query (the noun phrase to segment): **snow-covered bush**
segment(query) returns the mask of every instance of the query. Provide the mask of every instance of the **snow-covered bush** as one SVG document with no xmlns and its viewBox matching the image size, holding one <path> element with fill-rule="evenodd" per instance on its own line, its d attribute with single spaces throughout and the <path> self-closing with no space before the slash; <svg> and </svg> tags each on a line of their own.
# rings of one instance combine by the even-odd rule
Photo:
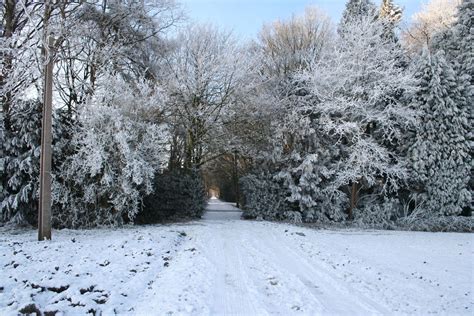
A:
<svg viewBox="0 0 474 316">
<path fill-rule="evenodd" d="M 244 211 L 243 214 L 244 218 L 258 218 L 270 220 L 281 220 L 290 219 L 298 221 L 301 221 L 301 215 L 296 215 L 293 206 L 286 200 L 288 193 L 280 183 L 271 178 L 269 174 L 263 173 L 257 174 L 250 174 L 240 179 L 241 192 L 244 200 L 243 207 Z"/>
<path fill-rule="evenodd" d="M 288 193 L 287 200 L 291 203 L 298 205 L 298 211 L 302 220 L 306 222 L 317 222 L 340 221 L 345 218 L 344 209 L 347 202 L 346 196 L 341 191 L 332 191 L 328 181 L 333 176 L 329 168 L 332 164 L 326 155 L 335 151 L 326 151 L 321 147 L 313 150 L 318 154 L 312 154 L 310 150 L 303 159 L 298 153 L 294 153 L 286 162 L 285 167 L 273 178 L 282 182 Z M 302 151 L 303 155 L 306 152 Z"/>
<path fill-rule="evenodd" d="M 427 217 L 414 217 L 410 216 L 408 217 L 401 218 L 396 222 L 397 228 L 401 228 L 414 231 L 442 232 L 474 232 L 474 218 L 471 216 L 449 216 Z"/>
<path fill-rule="evenodd" d="M 136 223 L 145 224 L 155 223 L 165 219 L 180 218 L 193 218 L 200 217 L 204 212 L 207 199 L 201 173 L 197 170 L 188 171 L 183 169 L 176 169 L 155 175 L 154 183 L 154 192 L 147 196 L 143 202 L 143 208 L 136 218 Z"/>
<path fill-rule="evenodd" d="M 60 172 L 57 176 L 60 180 L 55 188 L 54 197 L 58 209 L 53 212 L 56 227 L 87 227 L 101 225 L 116 225 L 126 221 L 132 221 L 140 209 L 143 196 L 153 192 L 153 179 L 157 171 L 162 169 L 167 158 L 164 142 L 166 141 L 166 127 L 149 121 L 148 118 L 161 112 L 164 99 L 159 89 L 150 86 L 145 82 L 139 82 L 134 88 L 120 78 L 112 76 L 104 79 L 102 88 L 95 94 L 78 115 L 78 126 L 73 135 L 72 143 L 76 152 L 64 161 Z"/>
<path fill-rule="evenodd" d="M 389 198 L 385 200 L 380 202 L 375 200 L 371 200 L 370 202 L 359 206 L 354 212 L 354 222 L 359 225 L 366 227 L 383 228 L 394 228 L 394 222 L 400 214 L 401 204 L 397 199 Z"/>
</svg>

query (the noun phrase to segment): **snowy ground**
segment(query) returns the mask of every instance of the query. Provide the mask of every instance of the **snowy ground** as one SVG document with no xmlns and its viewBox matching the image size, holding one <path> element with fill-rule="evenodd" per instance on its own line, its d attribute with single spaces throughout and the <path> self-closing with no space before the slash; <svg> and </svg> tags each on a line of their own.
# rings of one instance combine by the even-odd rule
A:
<svg viewBox="0 0 474 316">
<path fill-rule="evenodd" d="M 153 315 L 161 314 L 264 315 L 270 314 L 285 315 L 324 315 L 412 314 L 473 315 L 474 304 L 473 289 L 474 234 L 374 231 L 318 231 L 281 224 L 239 220 L 240 214 L 236 208 L 213 199 L 203 220 L 185 224 L 130 227 L 115 230 L 55 231 L 51 242 L 37 242 L 35 231 L 8 232 L 0 230 L 0 315 L 15 315 L 20 311 L 62 312 L 68 315 L 87 313 Z"/>
</svg>

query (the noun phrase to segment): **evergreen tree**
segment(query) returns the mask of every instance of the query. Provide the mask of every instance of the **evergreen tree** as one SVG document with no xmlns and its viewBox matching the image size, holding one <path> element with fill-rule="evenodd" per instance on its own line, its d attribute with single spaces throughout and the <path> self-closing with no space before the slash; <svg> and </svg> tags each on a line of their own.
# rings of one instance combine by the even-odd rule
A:
<svg viewBox="0 0 474 316">
<path fill-rule="evenodd" d="M 379 18 L 383 20 L 385 30 L 384 35 L 387 39 L 391 39 L 397 41 L 397 37 L 395 33 L 395 29 L 396 25 L 400 22 L 403 16 L 403 9 L 399 6 L 395 4 L 392 0 L 383 0 L 380 10 L 379 14 Z"/>
<path fill-rule="evenodd" d="M 18 224 L 35 224 L 37 220 L 39 179 L 41 130 L 42 114 L 42 103 L 37 100 L 18 100 L 15 107 L 11 111 L 11 131 L 0 130 L 0 173 L 5 181 L 1 188 L 0 199 L 0 221 L 8 221 Z M 57 176 L 62 161 L 73 149 L 69 141 L 71 132 L 70 123 L 60 109 L 56 109 L 53 113 L 53 157 L 52 166 L 53 188 L 59 184 Z"/>
<path fill-rule="evenodd" d="M 142 224 L 156 223 L 171 218 L 198 218 L 204 213 L 207 200 L 202 176 L 200 171 L 196 169 L 188 170 L 181 168 L 157 173 L 153 181 L 154 192 L 144 198 L 142 210 L 138 213 L 135 222 Z"/>
<path fill-rule="evenodd" d="M 414 116 L 400 95 L 409 92 L 415 83 L 411 71 L 400 67 L 401 52 L 397 44 L 384 38 L 384 26 L 382 21 L 368 16 L 348 24 L 348 31 L 336 41 L 335 47 L 312 69 L 303 75 L 315 100 L 311 107 L 311 113 L 319 113 L 319 126 L 323 131 L 324 139 L 332 139 L 333 143 L 327 147 L 340 146 L 339 155 L 333 157 L 329 170 L 324 172 L 323 178 L 330 180 L 330 184 L 323 190 L 324 196 L 339 195 L 343 192 L 350 198 L 349 213 L 350 218 L 353 209 L 363 205 L 357 202 L 367 198 L 363 195 L 372 195 L 381 200 L 389 194 L 397 192 L 407 175 L 403 157 L 398 152 L 397 147 L 405 129 L 413 122 Z"/>
<path fill-rule="evenodd" d="M 34 222 L 36 216 L 38 196 L 37 197 L 39 170 L 40 142 L 41 132 L 41 103 L 35 100 L 33 101 L 22 101 L 18 102 L 16 107 L 11 110 L 10 117 L 10 131 L 5 130 L 2 134 L 2 155 L 0 159 L 0 166 L 1 172 L 5 180 L 2 190 L 2 201 L 0 205 L 0 221 L 11 221 L 19 224 L 23 224 L 27 222 Z"/>
<path fill-rule="evenodd" d="M 376 7 L 371 0 L 349 0 L 346 5 L 343 15 L 338 28 L 338 32 L 342 37 L 344 33 L 351 31 L 350 26 L 354 23 L 356 23 L 369 16 L 376 17 Z"/>
<path fill-rule="evenodd" d="M 395 23 L 397 23 L 402 19 L 403 13 L 403 9 L 399 6 L 395 4 L 394 4 L 393 0 L 383 0 L 382 3 L 380 11 L 380 17 L 383 17 Z"/>
<path fill-rule="evenodd" d="M 414 105 L 420 112 L 421 121 L 417 129 L 416 139 L 410 150 L 410 157 L 415 178 L 420 186 L 420 195 L 423 207 L 429 214 L 446 215 L 458 215 L 470 201 L 471 195 L 468 189 L 468 184 L 470 173 L 470 163 L 468 133 L 466 128 L 468 120 L 467 112 L 464 107 L 465 101 L 463 94 L 464 87 L 453 69 L 445 59 L 444 53 L 440 51 L 434 57 L 426 53 L 422 59 L 420 68 L 417 74 L 419 85 L 414 101 Z"/>
<path fill-rule="evenodd" d="M 474 1 L 470 0 L 464 0 L 458 10 L 457 21 L 454 27 L 456 40 L 459 46 L 459 53 L 457 58 L 460 71 L 462 71 L 463 76 L 466 76 L 466 79 L 470 81 L 471 89 L 473 84 L 474 76 L 474 27 L 473 23 L 474 9 Z M 472 90 L 471 92 L 471 99 L 472 97 Z"/>
<path fill-rule="evenodd" d="M 446 53 L 446 58 L 456 72 L 463 98 L 458 101 L 459 106 L 467 112 L 468 119 L 466 122 L 465 127 L 468 132 L 467 138 L 470 140 L 470 163 L 472 169 L 472 164 L 474 152 L 474 135 L 472 128 L 474 120 L 474 110 L 472 105 L 474 101 L 474 30 L 472 17 L 474 13 L 474 1 L 470 0 L 465 0 L 460 4 L 453 27 L 438 34 L 433 41 L 432 50 L 435 51 L 442 50 Z M 472 196 L 474 189 L 474 182 L 472 176 L 469 185 Z M 467 213 L 473 212 L 467 209 Z M 472 204 L 470 208 L 472 211 Z"/>
<path fill-rule="evenodd" d="M 469 132 L 468 137 L 470 144 L 470 158 L 471 174 L 469 186 L 471 194 L 471 198 L 474 194 L 474 177 L 472 177 L 472 172 L 474 157 L 474 133 L 472 128 L 474 121 L 474 45 L 474 27 L 473 23 L 474 9 L 474 1 L 470 0 L 464 0 L 459 8 L 458 19 L 455 28 L 457 42 L 459 46 L 459 53 L 457 56 L 457 69 L 466 86 L 464 90 L 465 100 L 465 108 L 468 113 L 468 121 L 467 128 Z M 472 214 L 472 199 L 470 204 L 468 214 Z"/>
</svg>

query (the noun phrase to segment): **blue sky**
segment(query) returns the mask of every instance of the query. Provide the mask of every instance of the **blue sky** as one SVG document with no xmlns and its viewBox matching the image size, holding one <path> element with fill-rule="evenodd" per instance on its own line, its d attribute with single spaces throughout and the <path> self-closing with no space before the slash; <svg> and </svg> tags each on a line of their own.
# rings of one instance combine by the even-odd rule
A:
<svg viewBox="0 0 474 316">
<path fill-rule="evenodd" d="M 321 8 L 332 18 L 334 22 L 338 21 L 345 6 L 346 0 L 181 0 L 185 9 L 192 20 L 214 24 L 228 30 L 233 30 L 236 35 L 248 39 L 254 38 L 260 30 L 263 23 L 270 22 L 280 18 L 281 20 L 289 17 L 293 14 L 297 14 L 303 12 L 305 7 L 309 5 L 314 5 Z M 405 8 L 405 19 L 409 20 L 413 13 L 417 12 L 420 8 L 422 0 L 395 0 L 394 2 Z M 374 2 L 379 4 L 382 0 L 376 0 Z"/>
</svg>

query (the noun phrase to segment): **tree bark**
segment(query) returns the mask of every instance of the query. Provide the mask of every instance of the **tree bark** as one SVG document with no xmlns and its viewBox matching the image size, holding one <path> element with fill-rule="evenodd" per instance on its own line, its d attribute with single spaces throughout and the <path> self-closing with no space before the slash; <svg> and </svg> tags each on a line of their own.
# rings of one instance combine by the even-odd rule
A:
<svg viewBox="0 0 474 316">
<path fill-rule="evenodd" d="M 12 37 L 15 27 L 15 21 L 16 1 L 12 0 L 7 0 L 4 4 L 4 30 L 2 36 L 2 41 L 6 41 L 8 39 Z M 6 91 L 1 97 L 2 104 L 3 118 L 4 122 L 3 122 L 5 131 L 7 132 L 11 130 L 11 123 L 10 116 L 11 102 L 12 96 L 11 91 Z M 12 71 L 12 57 L 10 52 L 6 52 L 2 57 L 3 63 L 2 71 L 0 74 L 0 88 L 5 87 L 7 79 Z"/>
<path fill-rule="evenodd" d="M 352 184 L 351 189 L 350 204 L 348 218 L 350 220 L 354 219 L 353 218 L 353 211 L 356 206 L 357 206 L 358 198 L 358 182 L 354 181 Z"/>
</svg>

